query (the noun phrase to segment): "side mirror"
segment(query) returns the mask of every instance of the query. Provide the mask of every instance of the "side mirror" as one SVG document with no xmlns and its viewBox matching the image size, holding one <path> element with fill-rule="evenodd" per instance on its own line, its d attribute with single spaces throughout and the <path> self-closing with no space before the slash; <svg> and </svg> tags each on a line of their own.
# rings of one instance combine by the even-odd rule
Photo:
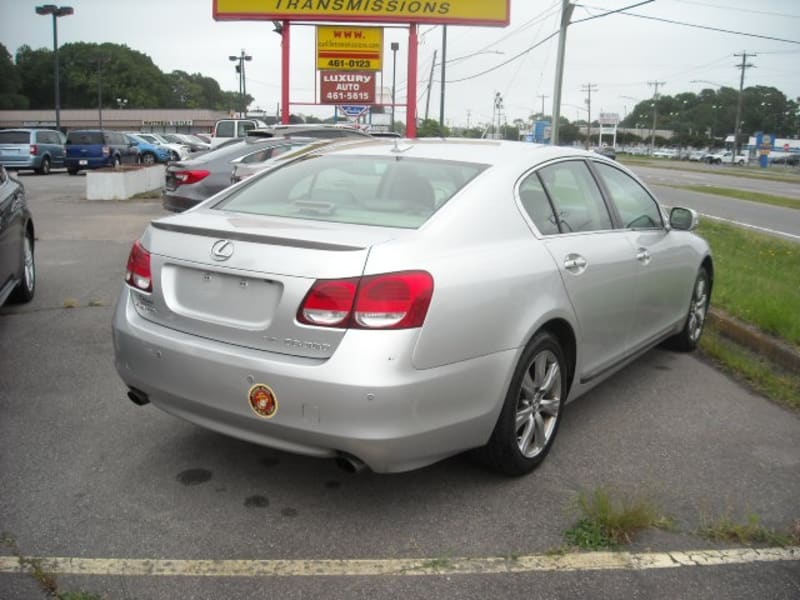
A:
<svg viewBox="0 0 800 600">
<path fill-rule="evenodd" d="M 687 208 L 679 207 L 675 207 L 671 209 L 669 217 L 669 222 L 672 229 L 686 231 L 693 231 L 699 224 L 699 217 L 696 211 Z"/>
</svg>

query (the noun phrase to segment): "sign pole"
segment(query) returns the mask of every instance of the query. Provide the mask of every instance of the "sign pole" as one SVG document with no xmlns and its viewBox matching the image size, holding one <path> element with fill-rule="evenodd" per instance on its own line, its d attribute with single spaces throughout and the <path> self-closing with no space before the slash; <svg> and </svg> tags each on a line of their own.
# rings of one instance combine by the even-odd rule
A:
<svg viewBox="0 0 800 600">
<path fill-rule="evenodd" d="M 413 138 L 417 136 L 417 128 L 416 124 L 417 114 L 417 71 L 418 49 L 418 35 L 416 23 L 410 23 L 409 28 L 407 86 L 407 94 L 406 137 Z"/>
<path fill-rule="evenodd" d="M 290 21 L 284 20 L 282 26 L 282 96 L 282 124 L 289 124 L 290 120 L 290 79 L 289 75 L 290 63 Z"/>
</svg>

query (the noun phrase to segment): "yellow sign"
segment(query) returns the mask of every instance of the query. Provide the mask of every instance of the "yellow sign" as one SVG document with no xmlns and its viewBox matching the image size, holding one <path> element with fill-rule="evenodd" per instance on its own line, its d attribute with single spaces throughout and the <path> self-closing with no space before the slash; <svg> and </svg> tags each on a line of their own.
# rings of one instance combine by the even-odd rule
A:
<svg viewBox="0 0 800 600">
<path fill-rule="evenodd" d="M 360 71 L 369 70 L 382 70 L 383 28 L 365 27 L 360 28 L 348 26 L 317 26 L 317 70 L 356 70 Z"/>
<path fill-rule="evenodd" d="M 497 26 L 507 26 L 510 21 L 510 0 L 213 0 L 213 17 L 217 20 L 303 20 L 330 21 L 369 22 L 385 23 L 389 22 Z"/>
</svg>

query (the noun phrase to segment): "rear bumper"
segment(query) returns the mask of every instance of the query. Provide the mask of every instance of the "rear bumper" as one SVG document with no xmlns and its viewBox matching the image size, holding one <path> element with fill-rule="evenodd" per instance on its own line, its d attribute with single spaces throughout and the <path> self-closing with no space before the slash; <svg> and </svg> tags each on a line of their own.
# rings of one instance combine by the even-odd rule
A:
<svg viewBox="0 0 800 600">
<path fill-rule="evenodd" d="M 0 156 L 0 165 L 4 166 L 7 169 L 37 169 L 41 167 L 42 156 L 30 156 L 26 157 L 16 156 Z"/>
<path fill-rule="evenodd" d="M 81 170 L 102 168 L 110 166 L 113 164 L 113 156 L 99 158 L 93 157 L 77 158 L 67 157 L 65 160 L 65 167 L 68 169 L 72 169 Z M 86 161 L 86 164 L 80 164 L 81 161 Z"/>
<path fill-rule="evenodd" d="M 348 331 L 333 356 L 326 360 L 302 358 L 229 345 L 177 332 L 149 322 L 137 314 L 126 287 L 119 300 L 113 322 L 115 365 L 125 384 L 145 392 L 157 407 L 204 427 L 254 443 L 300 454 L 323 457 L 345 452 L 357 457 L 377 472 L 395 472 L 414 469 L 487 442 L 500 411 L 516 353 L 512 350 L 427 370 L 416 370 L 410 362 L 418 331 Z M 248 393 L 254 382 L 269 385 L 278 400 L 278 410 L 270 420 L 256 415 L 248 403 Z"/>
</svg>

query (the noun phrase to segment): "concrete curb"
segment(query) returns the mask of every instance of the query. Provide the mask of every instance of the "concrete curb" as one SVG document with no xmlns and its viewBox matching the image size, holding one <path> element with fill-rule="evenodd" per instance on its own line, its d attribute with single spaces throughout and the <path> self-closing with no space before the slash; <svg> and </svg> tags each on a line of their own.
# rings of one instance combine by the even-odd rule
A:
<svg viewBox="0 0 800 600">
<path fill-rule="evenodd" d="M 796 373 L 800 373 L 800 351 L 791 345 L 787 343 L 765 334 L 756 328 L 735 318 L 716 308 L 712 307 L 709 311 L 708 319 L 722 335 L 759 354 L 764 356 L 784 368 Z"/>
</svg>

